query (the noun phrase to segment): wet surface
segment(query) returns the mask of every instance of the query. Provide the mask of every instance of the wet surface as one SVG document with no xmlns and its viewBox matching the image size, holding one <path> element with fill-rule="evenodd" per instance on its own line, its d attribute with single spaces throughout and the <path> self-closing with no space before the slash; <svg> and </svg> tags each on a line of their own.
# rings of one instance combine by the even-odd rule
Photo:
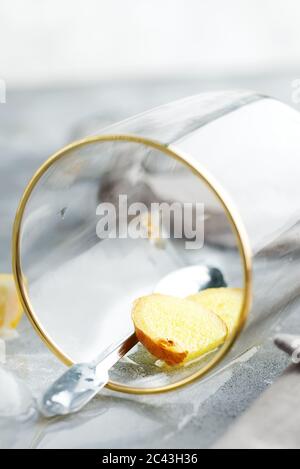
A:
<svg viewBox="0 0 300 469">
<path fill-rule="evenodd" d="M 209 378 L 177 391 L 166 394 L 151 396 L 131 396 L 106 390 L 89 404 L 80 414 L 48 421 L 33 413 L 29 419 L 20 421 L 16 418 L 0 418 L 0 448 L 134 448 L 138 447 L 157 448 L 208 447 L 217 441 L 231 425 L 234 420 L 268 387 L 287 365 L 289 359 L 273 346 L 269 339 L 279 326 L 274 324 L 255 345 L 244 354 Z M 215 82 L 188 81 L 135 84 L 106 84 L 75 89 L 67 89 L 28 91 L 9 91 L 6 105 L 0 106 L 0 271 L 11 271 L 10 239 L 13 220 L 19 199 L 32 174 L 47 157 L 61 146 L 108 124 L 164 102 L 206 90 L 227 87 L 245 87 L 276 95 L 289 102 L 291 76 L 260 80 L 235 80 L 221 85 Z M 19 328 L 20 338 L 7 343 L 7 359 L 6 368 L 13 371 L 27 386 L 36 398 L 64 369 L 63 365 L 49 352 L 36 335 L 28 321 L 25 317 Z M 300 326 L 295 308 L 285 325 L 284 332 L 300 333 Z"/>
</svg>

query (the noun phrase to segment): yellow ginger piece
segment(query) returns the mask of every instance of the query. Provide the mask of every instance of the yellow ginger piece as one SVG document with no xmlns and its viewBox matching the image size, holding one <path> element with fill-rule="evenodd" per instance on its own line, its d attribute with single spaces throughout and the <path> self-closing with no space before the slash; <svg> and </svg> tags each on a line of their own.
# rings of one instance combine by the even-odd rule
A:
<svg viewBox="0 0 300 469">
<path fill-rule="evenodd" d="M 9 274 L 0 274 L 0 328 L 16 328 L 21 318 L 23 310 L 18 298 L 15 284 L 13 276 Z"/>
<path fill-rule="evenodd" d="M 229 288 L 223 287 L 221 288 L 213 288 L 204 290 L 196 294 L 188 296 L 187 299 L 195 302 L 201 306 L 215 313 L 226 323 L 229 334 L 235 331 L 238 324 L 243 301 L 243 290 L 239 288 Z"/>
<path fill-rule="evenodd" d="M 153 294 L 137 299 L 134 303 L 132 317 L 135 326 L 136 334 L 140 342 L 156 357 L 163 360 L 169 365 L 176 365 L 186 361 L 192 360 L 215 349 L 219 346 L 223 344 L 227 336 L 227 328 L 225 323 L 214 313 L 208 310 L 196 302 L 164 295 L 157 294 Z"/>
</svg>

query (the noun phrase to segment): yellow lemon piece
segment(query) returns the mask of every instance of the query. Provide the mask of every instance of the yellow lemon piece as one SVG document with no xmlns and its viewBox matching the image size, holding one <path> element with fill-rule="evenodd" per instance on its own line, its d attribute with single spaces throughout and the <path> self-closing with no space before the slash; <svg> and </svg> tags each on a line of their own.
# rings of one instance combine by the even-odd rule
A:
<svg viewBox="0 0 300 469">
<path fill-rule="evenodd" d="M 16 288 L 13 276 L 9 274 L 0 274 L 0 327 L 12 328 L 16 328 L 21 318 L 23 310 L 20 302 L 17 295 Z"/>
<path fill-rule="evenodd" d="M 187 299 L 195 302 L 205 308 L 208 309 L 216 314 L 226 323 L 229 333 L 232 333 L 236 328 L 238 324 L 243 301 L 243 290 L 239 288 L 229 288 L 223 287 L 221 288 L 213 288 L 204 290 L 196 294 L 188 296 Z"/>
<path fill-rule="evenodd" d="M 169 365 L 175 365 L 185 361 L 192 360 L 214 349 L 223 344 L 227 336 L 227 328 L 225 323 L 215 314 L 195 302 L 169 296 L 157 294 L 147 295 L 136 300 L 133 307 L 132 317 L 135 327 L 136 334 L 140 342 L 156 357 L 163 360 Z"/>
</svg>

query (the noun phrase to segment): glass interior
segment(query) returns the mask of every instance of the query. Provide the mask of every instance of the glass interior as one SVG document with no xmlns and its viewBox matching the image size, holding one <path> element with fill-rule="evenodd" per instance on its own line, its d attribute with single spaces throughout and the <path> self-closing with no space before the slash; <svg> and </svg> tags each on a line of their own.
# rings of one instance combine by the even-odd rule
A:
<svg viewBox="0 0 300 469">
<path fill-rule="evenodd" d="M 137 297 L 157 291 L 157 286 L 166 275 L 189 266 L 200 266 L 218 269 L 228 286 L 243 288 L 243 268 L 235 237 L 222 205 L 210 188 L 186 165 L 163 152 L 140 143 L 125 141 L 90 142 L 70 151 L 51 164 L 33 189 L 25 209 L 20 231 L 20 258 L 22 271 L 27 281 L 27 292 L 35 317 L 51 342 L 67 358 L 73 362 L 83 362 L 93 360 L 106 349 L 134 330 L 131 317 L 132 303 Z M 149 221 L 141 213 L 140 222 L 146 224 L 147 237 L 133 239 L 127 236 L 99 236 L 99 204 L 112 204 L 117 210 L 117 223 L 121 222 L 128 227 L 134 216 L 125 216 L 124 202 L 120 203 L 120 195 L 127 197 L 127 204 L 142 203 L 148 209 L 152 203 L 189 204 L 193 213 L 197 204 L 203 204 L 204 210 L 202 215 L 194 211 L 194 217 L 202 217 L 202 222 L 195 225 L 194 238 L 187 235 L 179 236 L 174 226 L 184 225 L 184 220 L 176 220 L 176 214 L 171 216 L 169 230 L 164 231 L 164 225 L 159 236 L 149 235 Z M 194 362 L 172 368 L 164 365 L 139 344 L 110 371 L 110 379 L 121 384 L 143 388 L 159 387 L 175 383 L 195 373 L 215 357 L 215 351 Z M 188 244 L 199 238 L 200 242 L 195 249 L 187 248 Z"/>
</svg>

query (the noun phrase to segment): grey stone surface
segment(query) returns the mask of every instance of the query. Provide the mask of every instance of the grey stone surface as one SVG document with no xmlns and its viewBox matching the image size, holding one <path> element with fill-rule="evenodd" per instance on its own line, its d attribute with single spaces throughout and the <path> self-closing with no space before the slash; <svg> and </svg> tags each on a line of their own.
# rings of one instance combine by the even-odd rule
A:
<svg viewBox="0 0 300 469">
<path fill-rule="evenodd" d="M 208 378 L 178 391 L 162 395 L 137 397 L 116 393 L 106 390 L 78 415 L 46 421 L 37 417 L 27 422 L 0 420 L 0 448 L 57 448 L 61 447 L 126 448 L 201 448 L 213 445 L 231 425 L 286 367 L 288 360 L 285 355 L 276 349 L 268 338 L 275 331 L 271 329 L 265 337 L 243 355 Z M 47 157 L 61 146 L 104 125 L 173 99 L 211 89 L 240 87 L 253 88 L 265 93 L 274 95 L 289 103 L 291 90 L 290 81 L 298 75 L 294 72 L 286 76 L 227 80 L 226 82 L 194 80 L 139 83 L 105 83 L 77 88 L 64 88 L 37 90 L 8 90 L 7 104 L 0 106 L 0 270 L 11 271 L 10 239 L 12 224 L 19 199 L 31 175 Z M 20 339 L 8 343 L 8 358 L 6 366 L 24 380 L 36 396 L 62 371 L 63 367 L 41 342 L 25 317 L 20 327 Z M 285 330 L 300 333 L 300 324 L 295 310 L 285 324 Z"/>
<path fill-rule="evenodd" d="M 300 437 L 299 433 L 300 423 L 300 415 L 297 411 L 300 381 L 299 377 L 299 366 L 291 365 L 283 374 L 251 407 L 224 436 L 217 443 L 214 447 L 220 449 L 299 449 L 300 445 Z"/>
</svg>

